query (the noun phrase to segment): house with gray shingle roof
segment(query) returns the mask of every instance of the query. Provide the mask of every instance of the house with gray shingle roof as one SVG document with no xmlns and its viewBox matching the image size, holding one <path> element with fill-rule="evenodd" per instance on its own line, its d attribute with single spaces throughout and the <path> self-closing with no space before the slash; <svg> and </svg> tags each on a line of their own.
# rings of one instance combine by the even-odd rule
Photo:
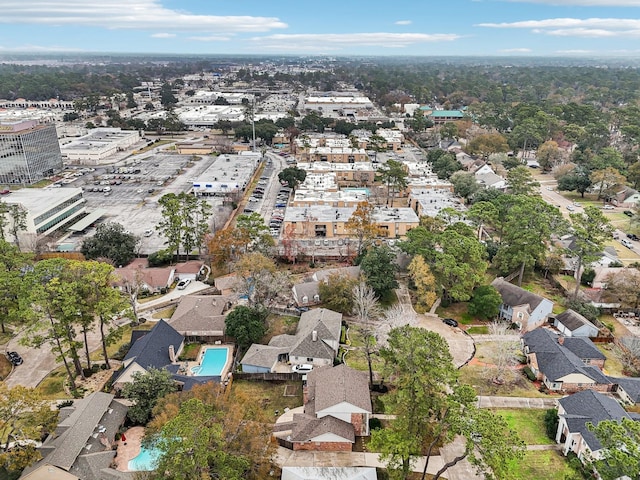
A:
<svg viewBox="0 0 640 480">
<path fill-rule="evenodd" d="M 328 366 L 315 369 L 307 374 L 307 383 L 304 390 L 304 414 L 294 414 L 289 426 L 290 431 L 283 434 L 283 424 L 279 426 L 280 435 L 278 439 L 281 445 L 297 450 L 350 451 L 357 436 L 369 436 L 369 419 L 372 412 L 368 375 L 364 372 L 352 369 L 343 364 L 335 367 Z"/>
<path fill-rule="evenodd" d="M 188 295 L 181 298 L 180 303 L 167 323 L 187 339 L 191 339 L 199 341 L 214 341 L 224 338 L 226 311 L 228 311 L 232 303 L 230 297 L 217 295 Z"/>
<path fill-rule="evenodd" d="M 144 373 L 151 369 L 161 369 L 173 364 L 180 354 L 184 345 L 184 337 L 165 321 L 161 319 L 150 331 L 132 331 L 132 340 L 130 349 L 123 361 L 123 367 L 114 377 L 113 382 L 114 388 L 119 389 L 133 380 L 133 374 L 137 372 Z"/>
<path fill-rule="evenodd" d="M 640 378 L 634 377 L 614 377 L 608 376 L 614 385 L 614 390 L 623 402 L 629 404 L 640 404 Z"/>
<path fill-rule="evenodd" d="M 563 337 L 545 328 L 539 328 L 522 336 L 521 342 L 529 367 L 538 379 L 542 381 L 549 390 L 556 391 L 574 392 L 587 389 L 602 391 L 610 391 L 613 385 L 610 379 L 603 374 L 601 370 L 604 366 L 605 357 L 588 338 L 580 337 Z"/>
<path fill-rule="evenodd" d="M 312 276 L 307 278 L 302 282 L 295 284 L 292 289 L 293 298 L 298 306 L 306 306 L 315 305 L 321 302 L 319 287 L 321 282 L 327 282 L 330 275 L 338 275 L 347 277 L 352 279 L 356 279 L 360 278 L 361 270 L 359 266 L 344 267 L 325 269 L 316 271 Z"/>
<path fill-rule="evenodd" d="M 49 479 L 72 480 L 73 477 L 84 480 L 106 478 L 114 471 L 109 468 L 116 453 L 112 447 L 117 432 L 124 422 L 128 408 L 111 394 L 96 392 L 85 398 L 75 400 L 71 406 L 61 408 L 59 422 L 54 433 L 48 436 L 39 449 L 42 459 L 24 471 L 21 478 L 37 479 L 45 476 Z"/>
<path fill-rule="evenodd" d="M 505 281 L 503 277 L 498 277 L 490 284 L 498 290 L 502 298 L 502 302 L 499 312 L 498 317 L 503 320 L 513 323 L 519 326 L 520 330 L 525 332 L 533 330 L 542 325 L 552 313 L 554 303 L 550 300 Z"/>
<path fill-rule="evenodd" d="M 559 422 L 556 437 L 556 442 L 563 445 L 562 451 L 565 456 L 570 452 L 574 452 L 583 463 L 590 457 L 598 458 L 598 452 L 603 446 L 587 427 L 588 422 L 594 425 L 607 420 L 636 419 L 637 415 L 632 416 L 623 409 L 617 401 L 612 398 L 597 392 L 586 390 L 558 400 L 558 410 Z"/>
<path fill-rule="evenodd" d="M 342 314 L 322 308 L 305 311 L 300 318 L 295 335 L 284 334 L 273 337 L 267 345 L 252 345 L 240 362 L 244 372 L 253 373 L 261 373 L 272 372 L 278 362 L 289 362 L 293 364 L 311 364 L 315 366 L 332 365 L 338 351 L 342 322 Z"/>
<path fill-rule="evenodd" d="M 597 337 L 599 330 L 595 325 L 580 314 L 571 309 L 569 309 L 564 312 L 554 317 L 553 322 L 554 327 L 557 328 L 560 333 L 568 337 Z"/>
</svg>

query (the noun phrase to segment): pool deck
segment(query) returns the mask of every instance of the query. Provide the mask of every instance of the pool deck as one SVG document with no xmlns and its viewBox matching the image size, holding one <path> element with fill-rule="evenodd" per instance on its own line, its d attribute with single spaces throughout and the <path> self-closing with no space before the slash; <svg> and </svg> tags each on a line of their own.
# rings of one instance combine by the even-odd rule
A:
<svg viewBox="0 0 640 480">
<path fill-rule="evenodd" d="M 117 451 L 114 459 L 116 471 L 129 472 L 128 465 L 129 461 L 137 456 L 141 450 L 141 443 L 144 436 L 144 427 L 138 426 L 128 429 L 124 434 L 127 441 L 117 441 Z"/>
<path fill-rule="evenodd" d="M 208 348 L 227 348 L 227 357 L 226 362 L 221 372 L 220 377 L 225 378 L 230 369 L 233 358 L 233 352 L 234 344 L 205 344 L 207 345 L 202 345 L 197 356 L 197 360 L 195 361 L 184 362 L 185 365 L 186 375 L 193 376 L 197 376 L 192 373 L 192 368 L 200 366 L 204 356 L 205 352 Z"/>
</svg>

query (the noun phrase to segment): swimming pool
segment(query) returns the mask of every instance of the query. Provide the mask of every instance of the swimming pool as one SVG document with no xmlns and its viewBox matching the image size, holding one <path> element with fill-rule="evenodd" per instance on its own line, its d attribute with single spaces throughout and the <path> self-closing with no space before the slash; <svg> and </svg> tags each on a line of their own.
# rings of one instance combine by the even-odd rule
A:
<svg viewBox="0 0 640 480">
<path fill-rule="evenodd" d="M 128 471 L 154 471 L 161 453 L 158 449 L 154 448 L 149 448 L 141 447 L 141 450 L 139 454 L 128 462 Z"/>
<path fill-rule="evenodd" d="M 196 376 L 221 376 L 227 362 L 229 349 L 226 347 L 210 347 L 206 349 L 199 366 L 192 367 L 191 370 L 192 374 Z"/>
</svg>

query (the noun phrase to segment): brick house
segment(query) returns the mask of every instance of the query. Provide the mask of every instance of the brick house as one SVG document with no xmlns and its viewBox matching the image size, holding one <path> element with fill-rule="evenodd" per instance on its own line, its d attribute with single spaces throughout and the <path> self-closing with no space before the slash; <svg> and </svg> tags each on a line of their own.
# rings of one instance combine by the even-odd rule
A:
<svg viewBox="0 0 640 480">
<path fill-rule="evenodd" d="M 539 328 L 524 335 L 521 340 L 523 351 L 527 357 L 527 364 L 538 380 L 542 381 L 550 391 L 561 391 L 569 393 L 590 389 L 605 392 L 610 391 L 613 386 L 613 382 L 601 372 L 604 367 L 605 357 L 587 337 L 563 337 L 546 328 Z"/>
<path fill-rule="evenodd" d="M 294 450 L 335 451 L 351 451 L 356 437 L 369 435 L 369 420 L 372 410 L 367 373 L 352 369 L 343 364 L 335 367 L 324 367 L 315 369 L 307 375 L 307 384 L 304 390 L 304 413 L 293 415 L 293 421 L 286 425 L 279 425 L 280 434 L 279 443 Z M 286 427 L 289 431 L 283 432 Z"/>
</svg>

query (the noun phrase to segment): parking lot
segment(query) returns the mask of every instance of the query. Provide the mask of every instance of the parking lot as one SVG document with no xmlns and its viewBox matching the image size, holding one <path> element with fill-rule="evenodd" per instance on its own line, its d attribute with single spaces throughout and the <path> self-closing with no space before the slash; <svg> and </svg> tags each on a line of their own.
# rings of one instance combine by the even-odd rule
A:
<svg viewBox="0 0 640 480">
<path fill-rule="evenodd" d="M 108 212 L 101 221 L 121 223 L 127 230 L 141 238 L 140 253 L 147 254 L 163 249 L 165 239 L 156 232 L 155 228 L 161 219 L 161 211 L 158 201 L 164 194 L 186 192 L 191 189 L 193 181 L 213 163 L 215 157 L 204 156 L 195 162 L 193 156 L 162 153 L 158 153 L 141 159 L 130 158 L 112 166 L 101 168 L 80 177 L 69 186 L 76 187 L 83 187 L 88 210 L 104 209 Z M 224 222 L 230 210 L 222 206 L 222 198 L 214 197 L 201 197 L 213 206 L 211 228 L 219 228 Z M 81 235 L 73 235 L 65 239 L 64 243 L 79 244 L 86 236 L 90 236 L 96 231 L 92 229 Z M 150 236 L 143 235 L 147 229 L 153 232 Z"/>
</svg>

